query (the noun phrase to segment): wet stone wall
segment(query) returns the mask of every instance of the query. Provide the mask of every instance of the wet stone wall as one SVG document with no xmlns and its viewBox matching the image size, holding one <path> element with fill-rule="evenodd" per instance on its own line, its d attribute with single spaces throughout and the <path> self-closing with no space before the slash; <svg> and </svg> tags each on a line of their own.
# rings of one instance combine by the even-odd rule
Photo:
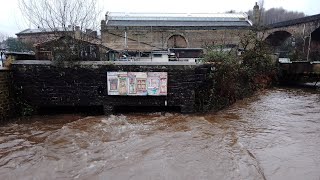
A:
<svg viewBox="0 0 320 180">
<path fill-rule="evenodd" d="M 10 71 L 6 69 L 0 69 L 0 122 L 5 120 L 11 115 L 10 110 L 11 112 L 11 103 L 12 103 L 10 99 Z"/>
<path fill-rule="evenodd" d="M 100 106 L 104 108 L 105 113 L 112 113 L 115 108 L 120 106 L 137 107 L 141 106 L 146 107 L 154 107 L 154 108 L 167 106 L 168 107 L 179 107 L 182 113 L 191 113 L 201 111 L 197 105 L 196 95 L 200 88 L 205 87 L 211 67 L 207 65 L 199 65 L 187 63 L 150 63 L 146 64 L 140 63 L 129 63 L 91 62 L 85 62 L 70 66 L 56 66 L 48 61 L 16 61 L 12 66 L 13 79 L 14 87 L 18 87 L 23 99 L 31 105 L 35 107 L 79 106 Z M 109 96 L 107 93 L 107 72 L 168 72 L 167 96 Z"/>
</svg>

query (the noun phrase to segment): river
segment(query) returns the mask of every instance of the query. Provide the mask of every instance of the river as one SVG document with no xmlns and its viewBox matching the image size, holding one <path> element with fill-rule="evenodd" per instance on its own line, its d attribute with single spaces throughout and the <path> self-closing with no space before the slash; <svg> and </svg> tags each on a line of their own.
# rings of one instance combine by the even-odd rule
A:
<svg viewBox="0 0 320 180">
<path fill-rule="evenodd" d="M 177 113 L 152 113 L 146 114 L 140 113 L 120 115 L 100 116 L 59 115 L 34 117 L 27 122 L 15 122 L 0 127 L 0 179 L 156 179 L 215 179 L 219 180 L 226 179 L 247 180 L 266 179 L 279 180 L 286 179 L 293 180 L 297 179 L 320 180 L 320 93 L 312 90 L 276 88 L 261 92 L 248 99 L 239 101 L 230 107 L 216 113 L 185 115 Z"/>
</svg>

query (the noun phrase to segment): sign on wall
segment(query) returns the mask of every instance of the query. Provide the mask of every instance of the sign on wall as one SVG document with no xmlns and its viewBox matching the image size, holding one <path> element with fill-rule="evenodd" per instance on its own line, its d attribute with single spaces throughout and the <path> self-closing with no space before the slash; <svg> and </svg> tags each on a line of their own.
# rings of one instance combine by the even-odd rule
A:
<svg viewBox="0 0 320 180">
<path fill-rule="evenodd" d="M 154 96 L 158 96 L 167 95 L 167 72 L 107 72 L 108 95 L 117 95 L 140 96 L 148 96 L 146 95 Z"/>
</svg>

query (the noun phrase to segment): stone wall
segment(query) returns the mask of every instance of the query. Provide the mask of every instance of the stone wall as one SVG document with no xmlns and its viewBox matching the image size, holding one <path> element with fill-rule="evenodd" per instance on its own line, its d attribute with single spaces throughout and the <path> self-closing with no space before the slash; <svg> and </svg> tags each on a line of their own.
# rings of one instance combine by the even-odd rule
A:
<svg viewBox="0 0 320 180">
<path fill-rule="evenodd" d="M 264 32 L 260 32 L 260 35 L 263 35 L 265 39 L 266 38 L 270 35 L 276 32 L 286 31 L 296 38 L 305 37 L 303 36 L 308 35 L 318 29 L 320 25 L 320 21 L 318 20 L 314 20 L 309 22 L 308 21 L 304 22 L 292 23 L 286 24 L 286 22 L 280 22 L 273 25 L 274 27 L 271 28 Z M 295 20 L 290 20 L 293 21 Z M 290 22 L 289 20 L 288 22 Z"/>
<path fill-rule="evenodd" d="M 6 69 L 0 69 L 0 122 L 7 119 L 11 114 L 12 116 L 11 110 L 12 106 L 11 104 L 10 87 L 10 71 Z"/>
<path fill-rule="evenodd" d="M 182 113 L 190 113 L 200 111 L 196 99 L 197 94 L 202 87 L 206 87 L 205 83 L 211 70 L 210 66 L 192 64 L 175 62 L 169 63 L 141 63 L 127 62 L 123 63 L 97 62 L 83 62 L 77 65 L 70 67 L 58 67 L 53 65 L 48 61 L 17 61 L 12 65 L 12 69 L 14 86 L 19 88 L 17 91 L 21 92 L 22 98 L 31 105 L 37 107 L 75 106 L 103 106 L 106 113 L 110 113 L 116 106 L 151 106 L 158 107 L 163 106 L 176 107 L 180 107 Z M 132 72 L 168 72 L 168 92 L 167 96 L 107 96 L 107 71 Z"/>
<path fill-rule="evenodd" d="M 184 37 L 187 43 L 187 48 L 202 48 L 206 46 L 211 45 L 233 44 L 238 45 L 240 40 L 240 36 L 247 32 L 247 29 L 229 29 L 207 30 L 186 30 L 177 28 L 176 30 L 166 30 L 153 28 L 153 29 L 142 28 L 136 29 L 109 29 L 103 28 L 101 32 L 102 42 L 107 46 L 113 49 L 118 50 L 126 49 L 131 50 L 139 50 L 144 51 L 151 50 L 168 49 L 168 41 L 171 36 L 178 35 Z M 125 31 L 127 36 L 127 47 L 125 47 L 125 35 Z"/>
<path fill-rule="evenodd" d="M 306 82 L 319 82 L 320 80 L 320 63 L 316 62 L 298 61 L 291 63 L 280 63 L 279 66 L 279 82 L 284 85 L 289 84 L 296 84 Z"/>
</svg>

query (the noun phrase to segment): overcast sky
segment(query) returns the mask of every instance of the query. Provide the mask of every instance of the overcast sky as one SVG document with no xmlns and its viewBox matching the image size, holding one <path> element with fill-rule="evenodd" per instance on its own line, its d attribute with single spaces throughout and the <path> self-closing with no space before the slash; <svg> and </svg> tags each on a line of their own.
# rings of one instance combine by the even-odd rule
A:
<svg viewBox="0 0 320 180">
<path fill-rule="evenodd" d="M 257 0 L 194 0 L 190 1 L 184 0 L 100 0 L 99 4 L 103 11 L 101 15 L 101 20 L 104 19 L 104 15 L 106 11 L 115 12 L 155 12 L 200 13 L 213 13 L 224 12 L 229 10 L 233 10 L 245 12 L 253 8 L 254 5 Z M 0 33 L 11 36 L 15 36 L 14 34 L 33 26 L 28 25 L 22 17 L 18 5 L 18 0 L 0 0 Z M 320 4 L 319 0 L 264 0 L 264 7 L 267 9 L 274 7 L 283 7 L 284 9 L 303 12 L 308 15 L 320 14 Z"/>
</svg>

